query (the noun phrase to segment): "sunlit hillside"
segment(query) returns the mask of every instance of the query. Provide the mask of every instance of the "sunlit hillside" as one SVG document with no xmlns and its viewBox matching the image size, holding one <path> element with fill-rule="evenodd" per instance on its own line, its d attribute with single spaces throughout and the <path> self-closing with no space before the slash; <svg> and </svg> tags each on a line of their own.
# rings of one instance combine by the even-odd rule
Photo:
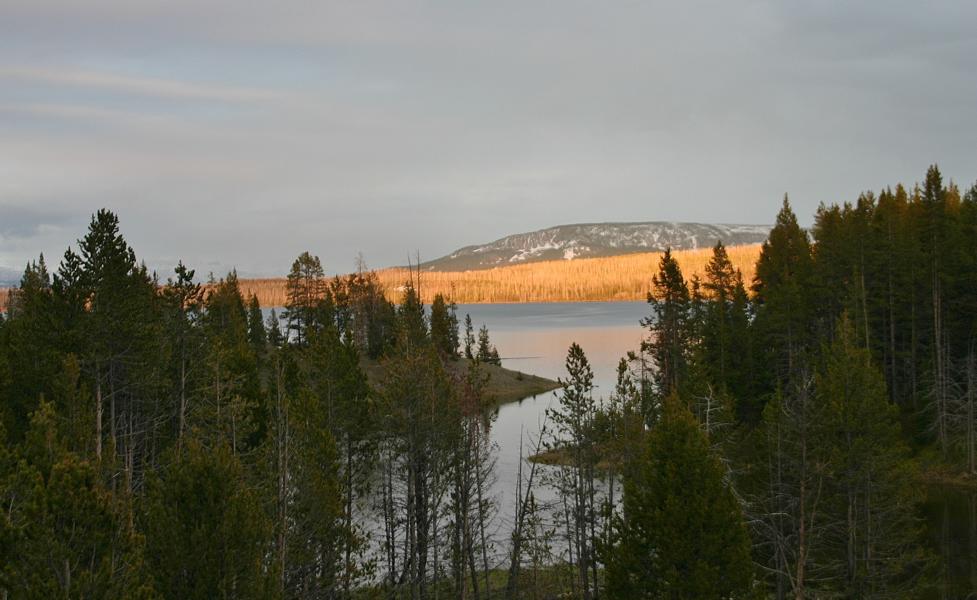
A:
<svg viewBox="0 0 977 600">
<path fill-rule="evenodd" d="M 425 302 L 430 302 L 434 295 L 441 293 L 459 303 L 617 301 L 644 300 L 662 254 L 655 252 L 600 258 L 550 261 L 480 270 L 453 272 L 421 272 L 419 287 Z M 285 300 L 284 278 L 242 280 L 241 287 L 245 295 L 256 294 L 262 306 L 282 306 Z M 755 264 L 760 252 L 760 244 L 728 247 L 729 256 L 735 267 L 741 270 L 747 285 L 752 280 Z M 711 248 L 674 252 L 686 278 L 702 273 L 712 253 Z M 383 269 L 376 273 L 392 301 L 398 299 L 404 284 L 412 276 L 406 268 Z"/>
</svg>

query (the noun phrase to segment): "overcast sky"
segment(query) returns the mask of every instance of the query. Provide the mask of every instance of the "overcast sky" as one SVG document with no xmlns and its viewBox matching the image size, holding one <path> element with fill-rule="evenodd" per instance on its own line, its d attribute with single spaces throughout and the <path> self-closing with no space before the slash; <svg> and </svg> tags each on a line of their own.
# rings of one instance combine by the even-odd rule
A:
<svg viewBox="0 0 977 600">
<path fill-rule="evenodd" d="M 932 161 L 963 186 L 977 180 L 977 1 L 954 2 L 739 2 L 453 1 L 448 2 L 119 0 L 0 0 L 0 267 L 20 267 L 42 251 L 53 261 L 84 232 L 91 212 L 105 206 L 119 213 L 125 235 L 150 267 L 168 270 L 180 257 L 203 273 L 235 267 L 245 274 L 282 274 L 302 249 L 319 254 L 330 272 L 350 270 L 359 251 L 372 267 L 404 263 L 409 252 L 433 259 L 458 247 L 518 232 L 569 222 L 661 220 L 770 223 L 786 191 L 806 224 L 819 202 L 844 201 L 887 183 L 918 181 Z"/>
</svg>

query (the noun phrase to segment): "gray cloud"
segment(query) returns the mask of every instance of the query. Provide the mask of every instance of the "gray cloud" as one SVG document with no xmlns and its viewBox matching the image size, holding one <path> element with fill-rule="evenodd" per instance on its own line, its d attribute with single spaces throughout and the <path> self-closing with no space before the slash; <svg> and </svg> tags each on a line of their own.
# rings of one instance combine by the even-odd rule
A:
<svg viewBox="0 0 977 600">
<path fill-rule="evenodd" d="M 236 266 L 248 273 L 281 273 L 302 249 L 319 253 L 332 270 L 348 269 L 359 250 L 377 266 L 402 262 L 410 251 L 431 258 L 467 244 L 561 222 L 656 219 L 769 222 L 786 190 L 806 221 L 818 203 L 851 199 L 864 189 L 918 177 L 934 160 L 963 184 L 977 176 L 977 123 L 971 116 L 977 101 L 977 7 L 973 3 L 711 2 L 275 3 L 7 0 L 0 13 L 0 223 L 0 265 L 18 267 L 37 252 L 58 253 L 82 233 L 88 214 L 104 205 L 119 212 L 127 235 L 147 262 L 162 269 L 181 258 L 205 271 Z"/>
</svg>

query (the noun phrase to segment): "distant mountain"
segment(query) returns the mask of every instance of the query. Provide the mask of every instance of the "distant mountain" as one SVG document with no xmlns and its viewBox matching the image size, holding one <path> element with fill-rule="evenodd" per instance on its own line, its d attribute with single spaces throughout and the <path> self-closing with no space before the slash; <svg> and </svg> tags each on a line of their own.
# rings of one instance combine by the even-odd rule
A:
<svg viewBox="0 0 977 600">
<path fill-rule="evenodd" d="M 663 222 L 641 222 L 637 223 L 606 223 L 562 225 L 527 233 L 511 235 L 487 244 L 464 247 L 444 257 L 421 264 L 421 268 L 434 271 L 456 271 L 485 269 L 500 266 L 551 260 L 610 256 L 643 252 L 663 251 L 667 248 L 681 250 L 712 247 L 718 239 L 728 246 L 759 243 L 766 239 L 772 227 L 764 225 L 742 225 Z"/>
</svg>

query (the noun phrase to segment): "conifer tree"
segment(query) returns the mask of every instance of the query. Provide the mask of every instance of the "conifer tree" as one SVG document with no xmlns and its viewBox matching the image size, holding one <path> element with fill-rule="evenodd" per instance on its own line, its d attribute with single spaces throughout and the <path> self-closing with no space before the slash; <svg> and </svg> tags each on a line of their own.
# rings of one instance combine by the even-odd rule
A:
<svg viewBox="0 0 977 600">
<path fill-rule="evenodd" d="M 552 482 L 562 500 L 570 562 L 575 571 L 575 580 L 582 598 L 592 598 L 597 592 L 599 584 L 596 549 L 602 527 L 597 523 L 600 513 L 595 484 L 597 463 L 595 422 L 598 407 L 593 394 L 593 371 L 583 349 L 574 342 L 568 350 L 566 361 L 567 378 L 561 380 L 560 407 L 547 410 L 548 420 L 552 423 L 551 438 L 546 441 L 546 449 L 562 454 L 566 458 L 553 475 Z"/>
<path fill-rule="evenodd" d="M 129 526 L 127 503 L 119 501 L 101 482 L 97 466 L 66 449 L 57 424 L 58 417 L 51 402 L 42 401 L 32 415 L 28 438 L 22 446 L 9 449 L 0 429 L 0 497 L 5 511 L 0 520 L 0 595 L 14 597 L 154 598 L 156 594 L 143 560 L 143 548 L 138 534 Z"/>
<path fill-rule="evenodd" d="M 798 376 L 804 361 L 804 357 L 811 344 L 812 316 L 809 295 L 811 288 L 812 257 L 808 235 L 799 225 L 786 196 L 768 240 L 764 242 L 756 268 L 753 290 L 757 307 L 756 323 L 758 348 L 761 352 L 757 360 L 769 372 L 765 378 L 766 391 L 771 392 L 779 385 L 783 387 Z"/>
<path fill-rule="evenodd" d="M 306 342 L 311 332 L 324 325 L 331 315 L 324 315 L 324 303 L 330 294 L 320 259 L 306 251 L 301 254 L 293 263 L 286 282 L 286 309 L 284 315 L 290 335 L 294 333 L 296 343 L 301 344 Z"/>
<path fill-rule="evenodd" d="M 458 351 L 458 327 L 457 318 L 454 313 L 453 303 L 449 305 L 442 294 L 436 294 L 432 303 L 430 314 L 430 334 L 432 342 L 439 353 L 446 358 L 453 359 L 457 357 Z"/>
<path fill-rule="evenodd" d="M 35 410 L 38 399 L 42 394 L 51 395 L 50 383 L 58 371 L 62 360 L 58 331 L 53 326 L 51 318 L 52 298 L 51 281 L 43 255 L 38 260 L 28 263 L 21 280 L 20 287 L 10 293 L 5 326 L 5 341 L 10 349 L 7 355 L 9 380 L 8 399 L 4 404 L 7 434 L 12 441 L 20 441 L 27 431 L 30 415 Z"/>
<path fill-rule="evenodd" d="M 248 319 L 236 272 L 232 271 L 227 277 L 214 284 L 206 299 L 203 326 L 208 345 L 206 360 L 207 371 L 208 407 L 200 414 L 208 437 L 226 442 L 234 454 L 256 447 L 266 432 L 265 404 L 262 400 L 255 353 L 248 339 Z"/>
<path fill-rule="evenodd" d="M 666 400 L 663 415 L 635 462 L 629 466 L 624 479 L 623 514 L 615 523 L 615 543 L 606 557 L 608 595 L 612 598 L 743 598 L 749 593 L 752 581 L 750 542 L 739 505 L 725 482 L 725 470 L 710 450 L 704 435 L 694 418 L 673 394 Z"/>
<path fill-rule="evenodd" d="M 241 463 L 226 445 L 207 448 L 194 441 L 185 445 L 184 451 L 174 458 L 165 471 L 150 480 L 140 516 L 141 528 L 146 534 L 148 563 L 160 592 L 167 598 L 207 599 L 212 598 L 264 598 L 272 596 L 273 584 L 270 568 L 265 562 L 269 552 L 269 524 L 253 491 L 247 484 Z"/>
<path fill-rule="evenodd" d="M 500 365 L 501 361 L 499 357 L 497 349 L 491 343 L 488 328 L 483 324 L 480 329 L 478 335 L 477 351 L 475 357 L 479 361 L 484 363 Z"/>
<path fill-rule="evenodd" d="M 204 293 L 201 286 L 194 282 L 194 271 L 185 267 L 181 261 L 175 269 L 175 277 L 168 280 L 162 292 L 163 303 L 163 329 L 168 338 L 172 360 L 172 371 L 171 378 L 174 383 L 174 393 L 177 397 L 176 403 L 176 421 L 175 428 L 177 445 L 181 445 L 187 430 L 187 417 L 190 410 L 202 377 L 199 366 L 203 355 L 204 342 L 199 326 L 202 315 Z"/>
<path fill-rule="evenodd" d="M 828 488 L 822 492 L 827 500 L 823 509 L 831 534 L 825 537 L 813 560 L 821 565 L 821 578 L 828 581 L 827 587 L 846 597 L 863 598 L 886 596 L 912 592 L 915 578 L 925 558 L 918 545 L 919 535 L 913 511 L 917 497 L 914 484 L 916 478 L 908 447 L 902 438 L 897 409 L 888 402 L 883 375 L 874 367 L 869 351 L 859 346 L 853 324 L 846 314 L 839 320 L 834 340 L 826 350 L 825 364 L 816 378 L 817 402 L 821 404 L 818 427 L 824 429 L 821 445 L 828 449 L 825 458 L 832 474 L 826 481 Z"/>
<path fill-rule="evenodd" d="M 640 323 L 651 331 L 651 339 L 642 342 L 642 350 L 650 355 L 655 371 L 653 375 L 656 392 L 663 398 L 676 391 L 685 381 L 688 365 L 689 342 L 691 335 L 690 326 L 691 297 L 678 263 L 668 249 L 662 256 L 659 265 L 659 271 L 652 278 L 652 290 L 648 295 L 648 302 L 651 307 L 652 314 Z"/>
<path fill-rule="evenodd" d="M 476 353 L 476 342 L 471 318 L 469 314 L 466 314 L 465 318 L 464 351 L 465 357 L 470 360 L 474 360 Z"/>
</svg>

